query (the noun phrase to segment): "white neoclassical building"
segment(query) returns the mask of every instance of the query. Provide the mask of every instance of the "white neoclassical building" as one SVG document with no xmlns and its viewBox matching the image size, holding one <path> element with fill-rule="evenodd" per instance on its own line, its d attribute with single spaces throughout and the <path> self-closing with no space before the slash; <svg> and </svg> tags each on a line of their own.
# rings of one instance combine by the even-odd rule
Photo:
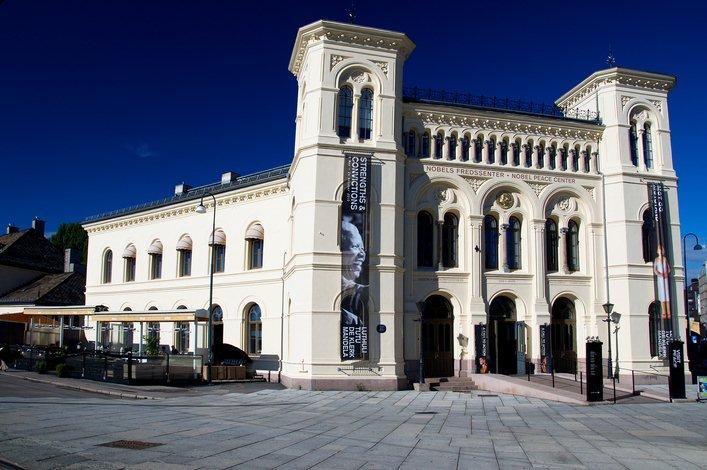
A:
<svg viewBox="0 0 707 470">
<path fill-rule="evenodd" d="M 256 359 L 257 367 L 289 386 L 322 389 L 402 389 L 417 377 L 420 355 L 425 359 L 425 375 L 435 377 L 475 373 L 482 355 L 492 373 L 521 374 L 529 361 L 540 363 L 549 352 L 539 341 L 543 324 L 556 369 L 570 371 L 584 358 L 585 338 L 597 336 L 606 342 L 605 302 L 621 314 L 618 333 L 620 368 L 642 370 L 665 365 L 659 354 L 663 317 L 656 293 L 655 252 L 647 183 L 664 183 L 668 220 L 666 257 L 674 263 L 662 292 L 679 293 L 683 288 L 676 175 L 673 169 L 667 97 L 676 80 L 671 76 L 619 68 L 596 71 L 548 106 L 403 86 L 403 66 L 415 46 L 404 33 L 321 20 L 298 30 L 289 66 L 298 86 L 294 153 L 291 164 L 251 175 L 224 173 L 221 181 L 198 189 L 179 184 L 173 197 L 89 219 L 83 224 L 89 235 L 86 305 L 103 305 L 111 312 L 145 312 L 152 321 L 143 334 L 159 332 L 160 343 L 185 352 L 205 353 L 205 323 L 169 321 L 177 311 L 209 308 L 209 258 L 213 255 L 214 342 L 237 345 Z M 349 193 L 343 177 L 347 155 L 369 163 L 367 233 L 360 232 L 368 282 L 342 281 L 342 251 L 352 253 L 345 238 L 354 226 L 342 221 L 342 203 Z M 363 286 L 356 299 L 365 311 L 364 355 L 352 360 L 343 358 L 342 313 L 355 303 L 344 292 Z M 98 328 L 97 343 L 115 345 L 140 342 L 133 330 Z M 682 302 L 673 301 L 671 321 L 675 337 L 686 327 Z M 202 201 L 207 213 L 195 210 Z M 211 238 L 214 210 L 216 231 Z"/>
</svg>

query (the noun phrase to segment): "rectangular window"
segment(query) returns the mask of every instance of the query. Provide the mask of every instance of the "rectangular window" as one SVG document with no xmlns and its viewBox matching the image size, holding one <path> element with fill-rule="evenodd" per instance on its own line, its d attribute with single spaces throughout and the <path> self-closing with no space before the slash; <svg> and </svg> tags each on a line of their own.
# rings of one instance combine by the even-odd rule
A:
<svg viewBox="0 0 707 470">
<path fill-rule="evenodd" d="M 250 239 L 249 242 L 249 269 L 255 269 L 262 268 L 263 258 L 263 239 Z"/>
<path fill-rule="evenodd" d="M 213 273 L 221 273 L 225 271 L 225 252 L 226 246 L 219 244 L 217 245 L 213 245 L 212 249 L 213 251 Z"/>
<path fill-rule="evenodd" d="M 136 262 L 136 258 L 132 257 L 125 258 L 125 282 L 132 282 L 135 280 Z"/>
<path fill-rule="evenodd" d="M 158 254 L 150 254 L 150 279 L 161 279 L 162 263 L 162 253 Z"/>
<path fill-rule="evenodd" d="M 179 277 L 191 276 L 191 272 L 192 250 L 178 250 L 178 256 L 179 259 L 178 264 L 179 268 L 178 273 Z"/>
</svg>

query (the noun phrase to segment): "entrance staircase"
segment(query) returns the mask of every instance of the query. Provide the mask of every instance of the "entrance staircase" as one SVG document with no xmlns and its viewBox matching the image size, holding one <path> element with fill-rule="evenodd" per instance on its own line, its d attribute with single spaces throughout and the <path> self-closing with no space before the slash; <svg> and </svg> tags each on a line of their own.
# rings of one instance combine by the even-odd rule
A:
<svg viewBox="0 0 707 470">
<path fill-rule="evenodd" d="M 469 392 L 473 390 L 477 390 L 477 387 L 471 378 L 467 377 L 458 377 L 455 376 L 451 377 L 429 378 L 425 379 L 431 390 L 438 391 Z"/>
</svg>

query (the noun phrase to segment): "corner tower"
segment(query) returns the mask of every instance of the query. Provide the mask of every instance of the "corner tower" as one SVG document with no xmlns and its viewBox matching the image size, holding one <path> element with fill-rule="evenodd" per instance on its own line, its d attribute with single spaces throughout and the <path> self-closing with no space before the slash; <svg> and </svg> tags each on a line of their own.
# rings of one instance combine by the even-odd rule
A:
<svg viewBox="0 0 707 470">
<path fill-rule="evenodd" d="M 400 148 L 402 112 L 402 65 L 415 46 L 403 33 L 323 20 L 299 28 L 288 68 L 298 82 L 295 147 L 290 179 L 292 197 L 290 249 L 286 257 L 285 277 L 286 315 L 283 378 L 291 387 L 355 389 L 359 383 L 370 389 L 394 389 L 404 377 L 402 350 L 402 314 L 403 204 L 404 155 Z M 341 250 L 339 244 L 342 197 L 344 182 L 344 157 L 346 153 L 367 154 L 371 162 L 370 243 L 368 254 L 370 288 L 369 309 L 370 360 L 364 365 L 342 360 L 340 342 Z M 351 377 L 351 370 L 358 366 L 368 372 Z M 387 332 L 381 335 L 374 330 L 377 324 L 386 325 Z"/>
</svg>

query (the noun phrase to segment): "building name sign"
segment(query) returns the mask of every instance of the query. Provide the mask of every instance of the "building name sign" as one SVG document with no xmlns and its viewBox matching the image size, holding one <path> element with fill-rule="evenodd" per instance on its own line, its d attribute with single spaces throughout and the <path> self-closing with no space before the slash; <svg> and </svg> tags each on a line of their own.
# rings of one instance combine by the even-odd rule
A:
<svg viewBox="0 0 707 470">
<path fill-rule="evenodd" d="M 514 172 L 498 170 L 492 170 L 472 168 L 463 168 L 438 165 L 432 165 L 426 164 L 422 166 L 426 173 L 443 173 L 456 174 L 461 176 L 493 178 L 503 178 L 534 182 L 555 183 L 567 183 L 574 184 L 577 179 L 570 177 L 539 174 L 534 174 L 519 172 Z"/>
</svg>

